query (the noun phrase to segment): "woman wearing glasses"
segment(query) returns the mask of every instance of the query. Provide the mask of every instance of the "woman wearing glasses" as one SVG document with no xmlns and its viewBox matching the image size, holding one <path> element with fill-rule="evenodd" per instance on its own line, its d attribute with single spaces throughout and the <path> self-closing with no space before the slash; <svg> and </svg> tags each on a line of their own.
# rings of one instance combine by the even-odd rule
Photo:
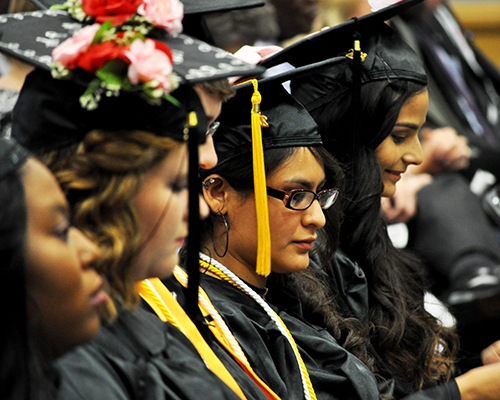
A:
<svg viewBox="0 0 500 400">
<path fill-rule="evenodd" d="M 339 212 L 338 199 L 341 176 L 339 165 L 323 148 L 315 123 L 303 108 L 278 84 L 263 85 L 259 89 L 262 96 L 262 114 L 267 117 L 268 127 L 262 128 L 269 221 L 271 274 L 258 270 L 261 261 L 258 257 L 260 235 L 256 207 L 260 200 L 254 189 L 252 165 L 252 128 L 248 111 L 252 92 L 243 88 L 224 106 L 220 117 L 221 125 L 214 140 L 219 162 L 215 168 L 201 172 L 204 196 L 211 211 L 203 229 L 200 259 L 202 293 L 212 326 L 216 325 L 228 342 L 235 339 L 237 343 L 232 348 L 279 397 L 283 399 L 326 399 L 345 398 L 374 399 L 379 397 L 375 379 L 369 370 L 362 362 L 340 347 L 331 335 L 301 318 L 300 304 L 294 297 L 279 289 L 266 289 L 277 276 L 294 274 L 307 268 L 311 251 L 316 245 L 324 249 L 323 255 L 328 258 L 327 252 L 334 252 L 338 238 Z"/>
</svg>

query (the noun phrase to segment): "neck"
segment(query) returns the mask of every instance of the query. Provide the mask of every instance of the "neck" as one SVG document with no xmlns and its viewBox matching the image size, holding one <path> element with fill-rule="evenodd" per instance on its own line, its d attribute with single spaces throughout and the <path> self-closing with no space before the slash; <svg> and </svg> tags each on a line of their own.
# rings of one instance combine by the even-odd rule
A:
<svg viewBox="0 0 500 400">
<path fill-rule="evenodd" d="M 230 249 L 224 257 L 220 257 L 213 251 L 209 252 L 206 250 L 203 251 L 204 254 L 212 258 L 222 264 L 231 271 L 244 281 L 258 288 L 264 289 L 267 281 L 267 277 L 262 276 L 258 275 L 255 271 L 255 265 L 252 265 L 242 262 L 237 258 L 232 255 Z"/>
</svg>

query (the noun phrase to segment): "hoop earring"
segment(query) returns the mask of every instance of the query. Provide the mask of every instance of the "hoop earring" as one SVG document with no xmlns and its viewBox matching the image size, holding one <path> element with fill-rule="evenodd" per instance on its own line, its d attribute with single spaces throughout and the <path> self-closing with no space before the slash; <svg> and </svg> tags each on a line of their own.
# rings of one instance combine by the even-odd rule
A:
<svg viewBox="0 0 500 400">
<path fill-rule="evenodd" d="M 225 249 L 222 255 L 218 252 L 215 244 L 213 232 L 212 231 L 211 239 L 213 248 L 218 257 L 222 258 L 227 254 L 229 241 L 229 233 L 228 235 L 229 227 L 227 221 L 224 215 L 221 212 L 217 213 L 221 216 L 225 227 L 226 242 Z"/>
</svg>

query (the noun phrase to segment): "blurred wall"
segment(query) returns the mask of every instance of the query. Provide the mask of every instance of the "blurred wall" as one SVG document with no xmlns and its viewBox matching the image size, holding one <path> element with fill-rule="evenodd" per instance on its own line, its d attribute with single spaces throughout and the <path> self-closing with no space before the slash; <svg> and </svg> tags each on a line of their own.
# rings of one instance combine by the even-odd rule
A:
<svg viewBox="0 0 500 400">
<path fill-rule="evenodd" d="M 500 67 L 500 0 L 452 0 L 450 3 L 452 9 L 464 27 L 473 32 L 475 38 L 475 42 L 478 46 L 499 69 Z"/>
</svg>

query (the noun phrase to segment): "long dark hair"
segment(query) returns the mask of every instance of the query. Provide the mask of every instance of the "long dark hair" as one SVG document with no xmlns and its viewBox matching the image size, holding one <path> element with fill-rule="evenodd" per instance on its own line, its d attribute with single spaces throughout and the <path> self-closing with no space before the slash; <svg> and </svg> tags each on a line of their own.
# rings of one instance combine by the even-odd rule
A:
<svg viewBox="0 0 500 400">
<path fill-rule="evenodd" d="M 26 301 L 27 294 L 26 289 L 24 254 L 27 226 L 27 216 L 24 189 L 19 170 L 9 174 L 0 181 L 0 258 L 2 262 L 2 273 L 4 282 L 9 284 L 9 288 L 1 291 L 2 314 L 6 325 L 2 330 L 1 355 L 0 398 L 5 399 L 26 399 L 29 395 L 30 355 L 31 355 L 28 336 Z"/>
<path fill-rule="evenodd" d="M 229 184 L 236 190 L 242 193 L 253 194 L 253 178 L 252 157 L 252 153 L 246 153 L 220 165 L 217 165 L 209 170 L 203 170 L 200 174 L 202 180 L 212 174 L 218 174 L 226 179 Z M 325 214 L 328 228 L 323 228 L 322 242 L 320 245 L 322 250 L 321 253 L 327 259 L 331 257 L 338 246 L 339 241 L 340 209 L 340 201 L 337 201 Z M 342 171 L 336 160 L 322 147 L 307 147 L 324 168 L 326 177 L 325 188 L 339 188 L 342 183 Z M 273 172 L 294 154 L 298 147 L 288 147 L 264 150 L 264 156 L 266 176 L 270 176 Z M 202 242 L 207 241 L 206 239 L 212 234 L 214 222 L 219 217 L 215 214 L 211 212 L 209 217 L 204 221 L 202 232 Z"/>
<path fill-rule="evenodd" d="M 393 376 L 415 391 L 431 381 L 449 378 L 452 372 L 454 359 L 458 346 L 458 339 L 453 330 L 445 328 L 424 309 L 425 284 L 420 263 L 406 253 L 395 248 L 387 233 L 387 228 L 381 212 L 380 198 L 383 190 L 381 171 L 375 152 L 377 147 L 390 133 L 396 122 L 403 104 L 413 96 L 425 90 L 424 86 L 409 81 L 385 80 L 363 84 L 361 92 L 361 103 L 356 111 L 361 118 L 353 118 L 351 91 L 339 85 L 335 90 L 339 94 L 326 103 L 309 111 L 318 124 L 326 149 L 343 164 L 345 176 L 343 211 L 344 216 L 340 232 L 340 247 L 352 261 L 357 262 L 363 270 L 367 278 L 369 294 L 369 326 L 364 327 L 339 314 L 338 307 L 334 304 L 329 310 L 318 306 L 317 302 L 301 289 L 302 284 L 296 282 L 294 286 L 306 307 L 324 313 L 324 321 L 340 342 L 355 349 L 354 353 L 376 372 L 377 364 L 366 348 L 369 340 Z"/>
<path fill-rule="evenodd" d="M 0 303 L 3 307 L 2 316 L 6 326 L 1 330 L 0 351 L 0 398 L 10 400 L 28 400 L 50 398 L 53 394 L 50 379 L 46 374 L 48 371 L 45 364 L 34 347 L 30 338 L 27 305 L 29 294 L 26 289 L 25 264 L 25 248 L 27 229 L 27 210 L 21 167 L 0 179 L 0 260 L 2 260 L 2 274 L 4 283 L 9 287 L 0 292 Z"/>
</svg>

